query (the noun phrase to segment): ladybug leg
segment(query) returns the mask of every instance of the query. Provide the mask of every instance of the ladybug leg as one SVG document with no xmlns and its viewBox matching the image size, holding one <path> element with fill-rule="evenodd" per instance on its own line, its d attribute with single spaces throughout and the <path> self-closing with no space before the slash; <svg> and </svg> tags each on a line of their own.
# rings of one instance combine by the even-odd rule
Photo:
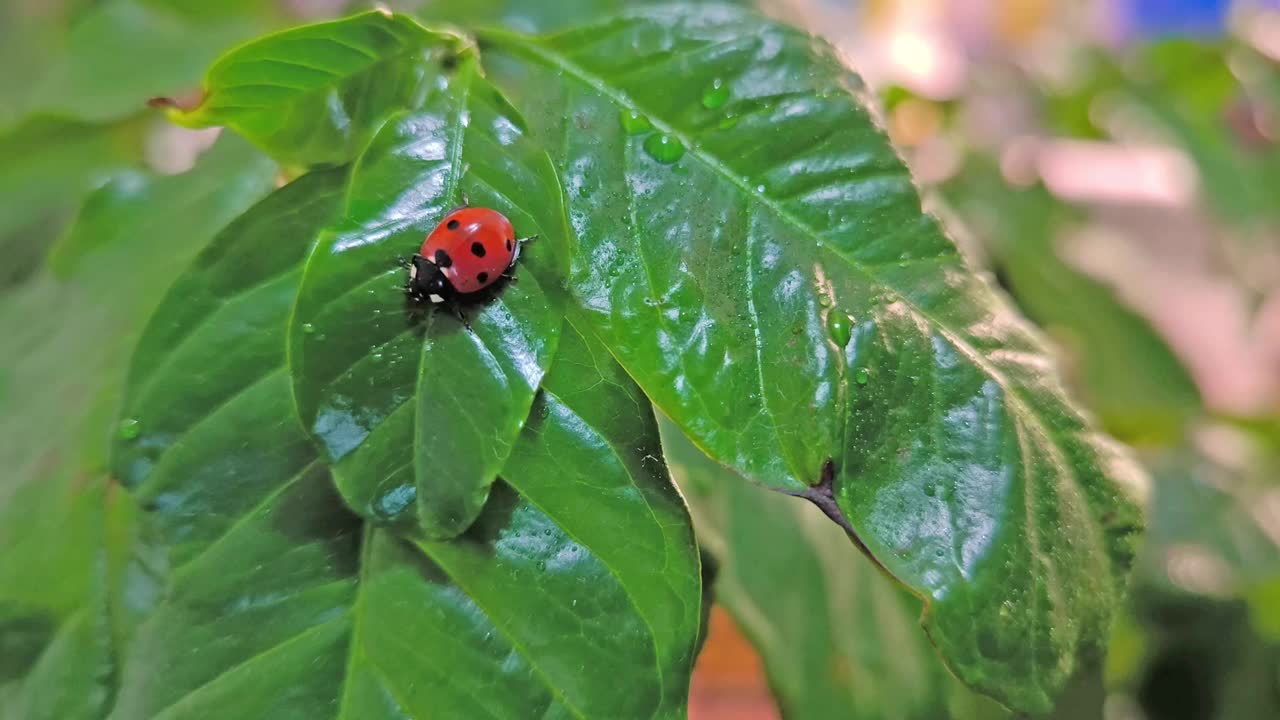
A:
<svg viewBox="0 0 1280 720">
<path fill-rule="evenodd" d="M 446 214 L 446 216 L 454 212 L 471 207 L 471 204 L 465 191 L 459 191 L 461 205 L 455 207 L 449 210 Z M 467 167 L 464 167 L 464 174 L 466 171 Z"/>
<path fill-rule="evenodd" d="M 466 314 L 460 304 L 455 302 L 456 303 L 452 303 L 452 308 L 457 318 L 466 330 L 472 331 L 472 327 Z"/>
<path fill-rule="evenodd" d="M 520 256 L 521 250 L 525 242 L 526 243 L 535 241 L 540 237 L 537 235 L 533 235 L 526 238 L 517 239 L 511 261 L 511 265 L 513 266 Z"/>
</svg>

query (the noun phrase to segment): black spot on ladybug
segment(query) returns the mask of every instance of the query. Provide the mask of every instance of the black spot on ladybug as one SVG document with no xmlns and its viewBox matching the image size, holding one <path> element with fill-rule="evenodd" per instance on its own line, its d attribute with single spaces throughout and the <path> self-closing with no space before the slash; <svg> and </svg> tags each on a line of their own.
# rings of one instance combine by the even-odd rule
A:
<svg viewBox="0 0 1280 720">
<path fill-rule="evenodd" d="M 434 256 L 437 265 L 443 268 L 451 267 L 452 263 L 452 259 L 446 251 L 442 249 L 437 249 Z"/>
<path fill-rule="evenodd" d="M 455 219 L 448 221 L 446 227 L 450 230 L 456 230 L 460 225 L 459 221 Z"/>
<path fill-rule="evenodd" d="M 508 238 L 505 243 L 506 249 L 507 251 L 511 251 L 513 247 L 513 240 L 510 238 Z"/>
<path fill-rule="evenodd" d="M 479 242 L 472 242 L 470 249 L 472 254 L 477 257 L 483 257 L 486 255 L 486 251 L 483 245 Z"/>
<path fill-rule="evenodd" d="M 477 281 L 482 284 L 488 281 L 488 273 L 484 272 L 480 272 L 477 276 Z"/>
</svg>

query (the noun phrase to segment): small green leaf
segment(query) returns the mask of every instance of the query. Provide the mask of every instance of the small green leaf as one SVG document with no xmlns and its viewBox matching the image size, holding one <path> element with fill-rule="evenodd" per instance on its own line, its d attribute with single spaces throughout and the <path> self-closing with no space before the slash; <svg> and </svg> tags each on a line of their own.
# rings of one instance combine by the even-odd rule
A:
<svg viewBox="0 0 1280 720">
<path fill-rule="evenodd" d="M 205 95 L 194 108 L 172 99 L 171 120 L 189 127 L 228 126 L 284 163 L 308 165 L 343 163 L 355 158 L 390 113 L 419 104 L 438 79 L 437 67 L 454 63 L 466 48 L 462 37 L 428 31 L 407 16 L 375 11 L 338 21 L 305 26 L 258 39 L 225 55 L 210 68 L 204 81 Z"/>
<path fill-rule="evenodd" d="M 546 144 L 556 150 L 576 237 L 571 286 L 595 331 L 657 405 L 714 458 L 765 486 L 811 497 L 855 533 L 877 561 L 926 601 L 925 628 L 953 670 L 968 683 L 1020 710 L 1045 711 L 1074 670 L 1079 653 L 1098 651 L 1123 589 L 1141 519 L 1134 500 L 1145 479 L 1137 465 L 1095 432 L 1065 396 L 1038 338 L 962 259 L 935 220 L 924 213 L 907 171 L 861 103 L 862 84 L 823 42 L 734 8 L 672 6 L 624 15 L 540 39 L 499 31 L 481 33 L 489 68 Z M 645 116 L 660 134 L 687 150 L 678 158 L 650 147 L 653 135 L 628 135 L 618 117 L 629 111 Z M 851 317 L 851 341 L 844 347 L 828 331 L 830 312 Z M 709 110 L 702 95 L 716 80 L 729 91 L 726 102 Z"/>
<path fill-rule="evenodd" d="M 521 122 L 468 58 L 419 108 L 396 116 L 386 123 L 356 164 L 348 191 L 346 221 L 323 236 L 309 260 L 293 321 L 291 363 L 300 414 L 332 463 L 341 492 L 358 514 L 382 523 L 417 520 L 428 537 L 451 537 L 475 520 L 525 421 L 539 383 L 555 351 L 562 315 L 552 291 L 560 279 L 564 220 L 557 179 L 544 153 L 522 135 Z M 477 205 L 497 209 L 513 222 L 518 237 L 539 236 L 521 255 L 514 281 L 489 298 L 464 304 L 471 330 L 431 305 L 412 307 L 401 290 L 408 275 L 396 259 L 411 256 L 448 210 L 463 204 L 464 197 Z"/>
</svg>

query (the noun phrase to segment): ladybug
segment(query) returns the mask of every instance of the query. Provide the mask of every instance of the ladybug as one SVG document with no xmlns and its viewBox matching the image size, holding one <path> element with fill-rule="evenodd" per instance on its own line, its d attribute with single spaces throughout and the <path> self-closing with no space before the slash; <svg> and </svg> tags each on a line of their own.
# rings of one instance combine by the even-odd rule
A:
<svg viewBox="0 0 1280 720">
<path fill-rule="evenodd" d="M 420 250 L 409 263 L 409 281 L 404 291 L 413 302 L 446 303 L 478 292 L 493 285 L 503 278 L 510 279 L 509 270 L 518 257 L 520 244 L 535 238 L 517 239 L 511 222 L 498 211 L 486 208 L 464 207 L 450 212 L 426 238 Z"/>
</svg>

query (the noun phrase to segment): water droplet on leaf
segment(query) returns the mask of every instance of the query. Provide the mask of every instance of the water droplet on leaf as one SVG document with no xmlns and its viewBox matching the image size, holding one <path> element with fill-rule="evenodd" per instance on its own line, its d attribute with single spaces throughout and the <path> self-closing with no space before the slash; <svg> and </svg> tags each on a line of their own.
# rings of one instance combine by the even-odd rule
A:
<svg viewBox="0 0 1280 720">
<path fill-rule="evenodd" d="M 832 340 L 839 347 L 845 347 L 849 342 L 851 338 L 852 318 L 840 311 L 835 310 L 828 313 L 826 320 L 826 327 L 828 334 Z"/>
<path fill-rule="evenodd" d="M 118 428 L 118 434 L 121 439 L 126 440 L 134 440 L 140 435 L 141 429 L 139 420 L 135 418 L 130 418 L 121 421 Z"/>
<path fill-rule="evenodd" d="M 647 117 L 633 110 L 623 109 L 620 113 L 620 120 L 625 132 L 630 135 L 637 135 L 645 133 L 653 128 Z"/>
<path fill-rule="evenodd" d="M 685 149 L 682 143 L 677 139 L 664 133 L 660 133 L 649 136 L 644 143 L 644 150 L 657 161 L 664 164 L 670 164 L 676 162 L 683 156 Z"/>
<path fill-rule="evenodd" d="M 302 331 L 307 334 L 315 334 L 315 328 L 313 324 L 309 323 L 304 323 L 301 327 Z"/>
<path fill-rule="evenodd" d="M 702 100 L 703 106 L 709 109 L 716 109 L 724 105 L 729 98 L 730 93 L 729 89 L 720 78 L 716 78 L 710 84 L 703 93 Z"/>
<path fill-rule="evenodd" d="M 854 375 L 855 382 L 859 385 L 865 385 L 869 382 L 871 374 L 869 369 L 865 368 L 859 368 Z"/>
</svg>

